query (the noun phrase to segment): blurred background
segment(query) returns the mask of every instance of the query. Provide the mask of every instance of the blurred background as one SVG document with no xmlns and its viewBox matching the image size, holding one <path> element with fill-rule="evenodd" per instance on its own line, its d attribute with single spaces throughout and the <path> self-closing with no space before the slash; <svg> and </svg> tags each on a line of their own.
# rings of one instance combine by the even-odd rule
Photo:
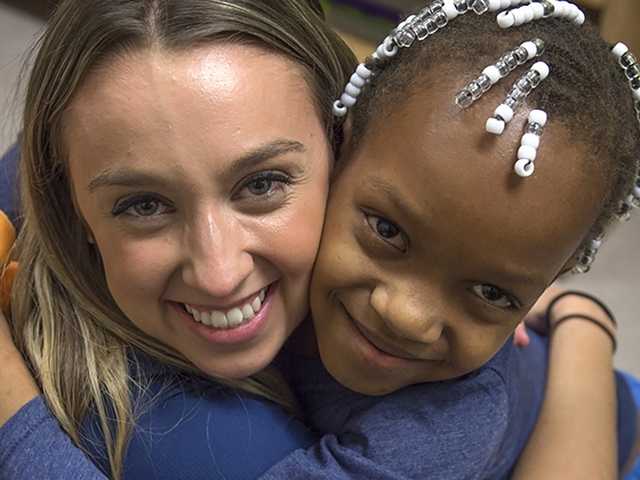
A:
<svg viewBox="0 0 640 480">
<path fill-rule="evenodd" d="M 619 227 L 606 242 L 592 271 L 586 276 L 571 278 L 566 284 L 572 287 L 583 288 L 599 296 L 612 307 L 620 322 L 619 348 L 616 358 L 616 365 L 640 377 L 640 247 L 640 213 L 630 222 Z M 56 2 L 52 0 L 0 0 L 0 154 L 15 141 L 19 128 L 22 76 L 28 50 L 43 27 L 46 18 Z M 321 0 L 329 21 L 344 37 L 361 59 L 369 55 L 380 40 L 396 25 L 399 18 L 424 6 L 428 2 L 417 0 Z M 640 56 L 640 0 L 575 0 L 584 10 L 590 19 L 600 25 L 604 38 L 610 42 L 623 41 Z"/>
</svg>

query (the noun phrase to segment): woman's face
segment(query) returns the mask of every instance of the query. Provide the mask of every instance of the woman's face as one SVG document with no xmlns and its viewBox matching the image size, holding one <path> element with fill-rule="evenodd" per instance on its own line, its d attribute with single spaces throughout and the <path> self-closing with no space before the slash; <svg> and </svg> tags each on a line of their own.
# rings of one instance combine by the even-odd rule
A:
<svg viewBox="0 0 640 480">
<path fill-rule="evenodd" d="M 206 374 L 227 378 L 242 378 L 255 373 L 269 364 L 308 310 L 308 285 L 321 231 L 328 188 L 330 153 L 325 134 L 301 71 L 291 61 L 257 48 L 230 44 L 221 44 L 171 53 L 157 48 L 124 55 L 90 75 L 74 99 L 66 117 L 65 139 L 68 150 L 71 179 L 78 208 L 88 227 L 88 238 L 99 250 L 110 292 L 123 313 L 142 331 L 178 351 Z"/>
</svg>

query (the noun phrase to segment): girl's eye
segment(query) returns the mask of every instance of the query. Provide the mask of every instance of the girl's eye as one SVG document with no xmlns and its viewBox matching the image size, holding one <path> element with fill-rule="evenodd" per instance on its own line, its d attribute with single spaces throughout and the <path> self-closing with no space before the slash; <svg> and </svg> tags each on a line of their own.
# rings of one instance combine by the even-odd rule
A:
<svg viewBox="0 0 640 480">
<path fill-rule="evenodd" d="M 490 284 L 477 284 L 472 287 L 473 293 L 486 302 L 496 307 L 504 309 L 515 309 L 519 308 L 519 303 L 510 294 L 495 286 Z"/>
<path fill-rule="evenodd" d="M 398 226 L 397 226 L 392 222 L 382 217 L 374 215 L 365 214 L 366 216 L 367 223 L 377 236 L 387 243 L 402 251 L 406 251 L 406 241 L 403 233 Z"/>
<path fill-rule="evenodd" d="M 275 172 L 262 172 L 252 177 L 246 182 L 241 190 L 240 196 L 253 197 L 269 197 L 279 191 L 284 190 L 285 186 L 291 184 L 291 179 L 287 176 L 281 173 Z M 242 192 L 246 190 L 249 194 L 247 195 Z"/>
<path fill-rule="evenodd" d="M 170 213 L 171 207 L 156 197 L 148 196 L 139 196 L 126 199 L 118 203 L 114 208 L 112 212 L 114 216 L 126 215 L 132 217 L 146 219 Z"/>
</svg>

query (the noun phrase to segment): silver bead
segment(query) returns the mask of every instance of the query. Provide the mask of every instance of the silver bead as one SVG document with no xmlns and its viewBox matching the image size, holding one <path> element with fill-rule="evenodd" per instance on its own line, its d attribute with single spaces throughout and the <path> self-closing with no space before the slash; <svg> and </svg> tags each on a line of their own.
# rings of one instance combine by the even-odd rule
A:
<svg viewBox="0 0 640 480">
<path fill-rule="evenodd" d="M 533 88 L 535 88 L 539 85 L 541 81 L 541 77 L 539 73 L 537 71 L 531 70 L 525 75 L 525 77 L 531 84 Z"/>
<path fill-rule="evenodd" d="M 461 108 L 466 108 L 473 104 L 474 100 L 472 95 L 470 91 L 465 89 L 460 92 L 456 95 L 456 104 Z"/>
<path fill-rule="evenodd" d="M 516 85 L 525 95 L 530 93 L 533 89 L 534 88 L 530 81 L 525 77 L 520 79 L 519 79 L 516 84 Z"/>
<path fill-rule="evenodd" d="M 392 36 L 393 41 L 400 47 L 405 48 L 410 48 L 416 40 L 416 35 L 412 29 L 405 27 L 393 33 Z"/>
<path fill-rule="evenodd" d="M 633 90 L 637 90 L 640 89 L 640 77 L 636 77 L 630 80 L 630 86 Z"/>
<path fill-rule="evenodd" d="M 625 203 L 621 204 L 617 212 L 617 215 L 620 221 L 628 221 L 631 217 L 631 213 L 632 209 L 631 205 L 630 205 L 625 202 Z"/>
<path fill-rule="evenodd" d="M 503 103 L 513 110 L 515 110 L 519 104 L 519 102 L 510 97 L 507 97 Z"/>
<path fill-rule="evenodd" d="M 500 73 L 503 77 L 507 76 L 510 72 L 510 70 L 506 63 L 501 59 L 497 61 L 495 65 L 498 69 Z"/>
<path fill-rule="evenodd" d="M 633 208 L 639 209 L 640 207 L 640 197 L 636 197 L 634 196 L 631 201 Z"/>
<path fill-rule="evenodd" d="M 533 41 L 537 48 L 537 56 L 541 56 L 544 52 L 546 47 L 545 42 L 541 39 L 536 37 Z"/>
<path fill-rule="evenodd" d="M 640 76 L 640 65 L 636 63 L 627 68 L 625 72 L 626 75 L 630 80 L 635 78 L 639 78 Z"/>
<path fill-rule="evenodd" d="M 528 58 L 528 53 L 526 49 L 522 47 L 519 47 L 513 51 L 513 54 L 517 61 L 519 65 L 521 65 L 527 62 Z"/>
<path fill-rule="evenodd" d="M 482 74 L 476 81 L 481 88 L 483 92 L 483 93 L 488 91 L 491 88 L 492 84 L 490 79 L 486 74 Z"/>
<path fill-rule="evenodd" d="M 425 21 L 418 21 L 413 23 L 409 26 L 413 31 L 418 41 L 422 41 L 428 37 L 430 33 L 428 29 Z"/>
<path fill-rule="evenodd" d="M 429 7 L 433 14 L 439 11 L 442 11 L 444 6 L 444 1 L 440 0 L 434 0 L 430 5 Z"/>
<path fill-rule="evenodd" d="M 428 18 L 425 22 L 426 27 L 430 35 L 434 34 L 435 33 L 439 30 L 439 28 L 437 24 L 433 18 Z"/>
<path fill-rule="evenodd" d="M 526 128 L 526 133 L 530 133 L 538 136 L 542 136 L 544 129 L 544 128 L 541 124 L 537 123 L 529 123 Z"/>
<path fill-rule="evenodd" d="M 517 59 L 514 54 L 510 52 L 510 53 L 506 54 L 502 59 L 508 67 L 512 70 L 513 70 L 517 67 L 519 63 Z"/>
<path fill-rule="evenodd" d="M 469 0 L 454 0 L 454 5 L 458 11 L 458 12 L 462 14 L 466 13 L 469 9 Z"/>
<path fill-rule="evenodd" d="M 635 110 L 638 112 L 640 112 L 640 101 L 635 101 Z"/>
<path fill-rule="evenodd" d="M 514 99 L 519 102 L 525 99 L 527 95 L 521 90 L 516 86 L 514 86 L 511 90 L 508 96 Z"/>
<path fill-rule="evenodd" d="M 621 56 L 619 62 L 621 66 L 625 69 L 626 69 L 637 63 L 637 60 L 633 53 L 629 51 L 626 52 L 626 53 Z"/>
<path fill-rule="evenodd" d="M 472 0 L 471 7 L 474 11 L 476 14 L 481 15 L 487 12 L 489 8 L 489 4 L 487 0 Z"/>
<path fill-rule="evenodd" d="M 540 2 L 543 6 L 544 10 L 544 16 L 545 18 L 551 16 L 555 11 L 555 6 L 551 3 L 545 0 L 543 0 Z"/>
<path fill-rule="evenodd" d="M 439 28 L 444 28 L 448 23 L 448 19 L 447 14 L 443 11 L 439 11 L 435 13 L 433 17 L 436 23 Z"/>
<path fill-rule="evenodd" d="M 469 84 L 467 88 L 469 92 L 470 92 L 472 96 L 474 101 L 480 98 L 484 92 L 481 86 L 475 81 L 474 81 Z"/>
</svg>

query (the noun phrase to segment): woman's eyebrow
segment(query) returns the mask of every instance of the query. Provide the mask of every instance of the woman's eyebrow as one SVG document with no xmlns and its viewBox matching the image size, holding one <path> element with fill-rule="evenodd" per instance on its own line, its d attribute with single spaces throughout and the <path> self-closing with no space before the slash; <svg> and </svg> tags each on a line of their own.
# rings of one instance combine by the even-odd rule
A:
<svg viewBox="0 0 640 480">
<path fill-rule="evenodd" d="M 233 161 L 222 173 L 223 178 L 233 178 L 240 173 L 251 169 L 273 158 L 289 153 L 296 152 L 301 153 L 306 151 L 306 147 L 301 142 L 283 139 L 277 140 L 261 145 Z M 126 186 L 130 187 L 144 185 L 161 185 L 167 183 L 167 178 L 162 175 L 141 171 L 127 167 L 108 168 L 97 174 L 88 184 L 88 191 L 93 192 L 98 188 L 110 186 Z"/>
</svg>

